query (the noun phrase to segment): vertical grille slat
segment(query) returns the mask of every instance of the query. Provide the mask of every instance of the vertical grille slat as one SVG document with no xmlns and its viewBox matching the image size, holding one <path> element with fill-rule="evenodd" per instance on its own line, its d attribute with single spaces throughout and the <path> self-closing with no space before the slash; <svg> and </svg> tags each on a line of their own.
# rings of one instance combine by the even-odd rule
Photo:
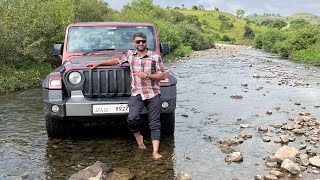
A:
<svg viewBox="0 0 320 180">
<path fill-rule="evenodd" d="M 98 70 L 97 77 L 97 91 L 99 99 L 101 96 L 101 90 L 100 86 L 101 82 L 100 75 L 101 77 L 101 72 L 102 71 Z"/>
<path fill-rule="evenodd" d="M 99 98 L 122 97 L 129 97 L 131 92 L 131 82 L 130 69 L 128 68 L 123 68 L 119 69 L 103 69 L 85 70 L 79 71 L 78 69 L 78 72 L 82 72 L 85 79 L 84 83 L 81 87 L 82 90 L 85 97 L 94 98 Z M 72 87 L 70 87 L 70 90 L 72 90 Z"/>
</svg>

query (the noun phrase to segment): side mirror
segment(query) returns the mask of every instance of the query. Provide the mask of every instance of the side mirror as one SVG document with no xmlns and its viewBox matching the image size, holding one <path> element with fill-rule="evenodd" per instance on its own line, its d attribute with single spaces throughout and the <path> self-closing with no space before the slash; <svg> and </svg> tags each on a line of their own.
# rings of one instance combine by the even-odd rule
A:
<svg viewBox="0 0 320 180">
<path fill-rule="evenodd" d="M 161 43 L 160 46 L 160 50 L 161 56 L 164 56 L 170 53 L 170 49 L 169 44 L 165 43 Z"/>
<path fill-rule="evenodd" d="M 61 56 L 63 53 L 63 44 L 54 44 L 53 49 L 53 55 L 56 56 Z"/>
<path fill-rule="evenodd" d="M 60 60 L 62 60 L 63 48 L 63 44 L 54 44 L 53 49 L 53 53 L 54 57 Z"/>
</svg>

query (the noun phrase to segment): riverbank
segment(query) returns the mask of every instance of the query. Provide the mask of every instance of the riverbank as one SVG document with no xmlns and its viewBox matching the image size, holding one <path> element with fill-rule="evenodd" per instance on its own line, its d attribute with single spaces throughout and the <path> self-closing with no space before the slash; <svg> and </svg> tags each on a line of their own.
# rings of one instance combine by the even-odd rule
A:
<svg viewBox="0 0 320 180">
<path fill-rule="evenodd" d="M 241 50 L 245 50 L 252 49 L 252 47 L 251 46 L 239 45 L 235 45 L 225 44 L 215 43 L 214 47 L 213 48 L 199 51 L 195 51 L 191 54 L 185 57 L 182 57 L 176 58 L 176 61 L 179 62 L 183 60 L 184 60 L 197 57 L 208 56 L 218 58 L 227 58 L 239 56 Z"/>
</svg>

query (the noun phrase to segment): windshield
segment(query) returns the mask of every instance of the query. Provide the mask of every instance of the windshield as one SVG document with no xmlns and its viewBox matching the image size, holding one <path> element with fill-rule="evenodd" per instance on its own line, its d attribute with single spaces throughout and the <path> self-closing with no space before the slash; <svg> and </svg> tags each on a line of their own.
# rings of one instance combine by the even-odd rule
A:
<svg viewBox="0 0 320 180">
<path fill-rule="evenodd" d="M 72 53 L 77 52 L 87 52 L 92 50 L 101 49 L 114 49 L 114 51 L 126 51 L 130 49 L 135 49 L 133 43 L 133 35 L 137 32 L 142 32 L 146 34 L 147 38 L 147 47 L 151 50 L 156 51 L 156 43 L 154 37 L 154 31 L 152 26 L 135 27 L 129 26 L 131 27 L 125 26 L 85 26 L 83 27 L 70 27 L 68 33 L 67 51 Z"/>
</svg>

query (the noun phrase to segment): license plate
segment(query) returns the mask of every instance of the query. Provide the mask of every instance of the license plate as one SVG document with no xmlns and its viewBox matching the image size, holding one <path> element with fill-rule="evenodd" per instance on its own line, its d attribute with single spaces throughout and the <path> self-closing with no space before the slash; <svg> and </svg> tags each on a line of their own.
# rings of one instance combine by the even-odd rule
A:
<svg viewBox="0 0 320 180">
<path fill-rule="evenodd" d="M 113 104 L 111 105 L 93 105 L 93 114 L 99 114 L 116 113 L 127 113 L 129 112 L 129 108 L 127 104 Z"/>
</svg>

